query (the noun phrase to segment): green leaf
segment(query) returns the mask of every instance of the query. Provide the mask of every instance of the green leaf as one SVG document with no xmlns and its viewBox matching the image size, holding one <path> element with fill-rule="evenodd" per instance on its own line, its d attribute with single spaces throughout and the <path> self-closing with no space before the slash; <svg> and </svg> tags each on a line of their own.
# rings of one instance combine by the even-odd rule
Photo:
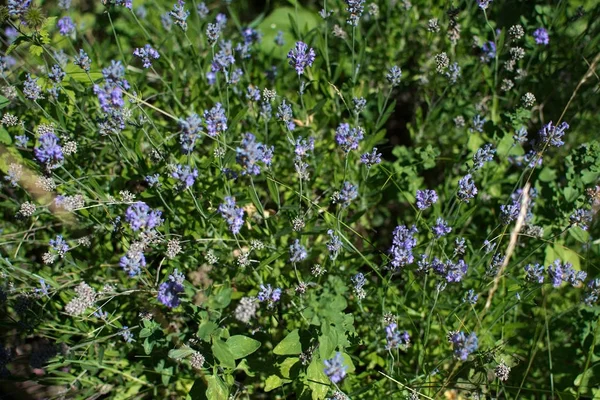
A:
<svg viewBox="0 0 600 400">
<path fill-rule="evenodd" d="M 570 228 L 569 229 L 569 234 L 578 241 L 582 243 L 587 243 L 589 239 L 589 233 L 586 231 L 580 228 L 580 227 L 575 226 Z"/>
<path fill-rule="evenodd" d="M 168 352 L 168 357 L 177 360 L 187 357 L 195 353 L 195 350 L 191 348 L 187 347 L 183 347 L 178 349 L 173 349 Z"/>
<path fill-rule="evenodd" d="M 324 365 L 320 357 L 313 357 L 312 361 L 308 368 L 306 377 L 307 381 L 307 385 L 311 388 L 312 392 L 312 400 L 319 400 L 324 399 L 328 392 L 330 383 L 328 378 L 324 372 Z"/>
<path fill-rule="evenodd" d="M 555 252 L 563 262 L 570 263 L 572 264 L 575 270 L 581 270 L 580 260 L 580 256 L 574 251 L 557 243 L 554 247 Z"/>
<path fill-rule="evenodd" d="M 208 388 L 206 392 L 206 395 L 209 400 L 227 400 L 229 393 L 227 388 L 222 380 L 216 375 L 212 375 L 207 378 Z"/>
<path fill-rule="evenodd" d="M 209 321 L 207 322 L 203 322 L 198 329 L 197 334 L 198 337 L 203 340 L 208 342 L 211 334 L 218 328 L 218 325 L 213 322 Z"/>
<path fill-rule="evenodd" d="M 259 45 L 259 49 L 266 54 L 281 59 L 285 59 L 287 53 L 297 39 L 294 35 L 292 24 L 295 24 L 296 18 L 296 13 L 295 8 L 289 7 L 276 7 L 257 27 L 263 34 L 263 39 Z M 320 21 L 320 19 L 316 13 L 298 6 L 297 19 L 297 28 L 302 32 L 307 32 L 317 27 Z M 274 39 L 279 31 L 282 31 L 285 45 L 281 47 L 276 45 Z"/>
<path fill-rule="evenodd" d="M 570 203 L 573 203 L 579 196 L 579 192 L 575 189 L 571 187 L 566 187 L 563 192 L 566 201 Z"/>
<path fill-rule="evenodd" d="M 251 354 L 257 350 L 261 346 L 260 342 L 254 339 L 241 335 L 235 335 L 227 339 L 226 343 L 234 359 L 238 359 L 243 358 Z"/>
<path fill-rule="evenodd" d="M 10 100 L 3 96 L 0 96 L 0 109 L 2 109 L 6 107 L 10 104 Z"/>
<path fill-rule="evenodd" d="M 235 361 L 234 357 L 229 348 L 227 344 L 219 339 L 215 339 L 213 342 L 212 349 L 214 357 L 219 360 L 221 366 L 233 369 L 235 368 Z"/>
<path fill-rule="evenodd" d="M 29 49 L 29 53 L 32 55 L 36 56 L 40 56 L 43 52 L 43 48 L 41 46 L 35 45 L 32 44 Z"/>
<path fill-rule="evenodd" d="M 155 343 L 154 341 L 150 341 L 147 337 L 144 341 L 143 345 L 144 351 L 146 355 L 150 355 L 152 352 Z"/>
<path fill-rule="evenodd" d="M 297 355 L 302 353 L 302 348 L 298 329 L 295 329 L 288 334 L 278 345 L 274 348 L 273 353 L 277 355 Z"/>
<path fill-rule="evenodd" d="M 154 329 L 152 328 L 144 328 L 140 331 L 139 336 L 141 338 L 146 338 L 150 336 L 151 336 L 154 331 Z"/>
<path fill-rule="evenodd" d="M 10 135 L 7 130 L 3 127 L 0 127 L 0 143 L 6 144 L 9 145 L 12 143 L 12 139 Z"/>
<path fill-rule="evenodd" d="M 275 182 L 270 179 L 267 179 L 267 185 L 271 196 L 272 202 L 273 200 L 276 204 L 279 209 L 281 204 L 279 191 L 277 186 Z"/>
<path fill-rule="evenodd" d="M 265 389 L 264 387 L 265 392 L 268 392 L 280 387 L 287 383 L 291 382 L 291 380 L 287 379 L 283 379 L 276 375 L 272 375 L 267 378 L 267 379 L 265 383 Z"/>
</svg>

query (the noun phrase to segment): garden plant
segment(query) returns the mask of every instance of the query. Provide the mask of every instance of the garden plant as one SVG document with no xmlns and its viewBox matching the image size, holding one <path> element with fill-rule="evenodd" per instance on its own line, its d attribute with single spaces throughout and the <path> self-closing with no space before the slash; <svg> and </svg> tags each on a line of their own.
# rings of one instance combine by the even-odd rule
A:
<svg viewBox="0 0 600 400">
<path fill-rule="evenodd" d="M 0 9 L 0 399 L 561 399 L 600 398 L 600 225 L 596 217 L 600 203 L 600 3 L 593 0 L 318 0 L 155 0 L 8 0 Z"/>
</svg>

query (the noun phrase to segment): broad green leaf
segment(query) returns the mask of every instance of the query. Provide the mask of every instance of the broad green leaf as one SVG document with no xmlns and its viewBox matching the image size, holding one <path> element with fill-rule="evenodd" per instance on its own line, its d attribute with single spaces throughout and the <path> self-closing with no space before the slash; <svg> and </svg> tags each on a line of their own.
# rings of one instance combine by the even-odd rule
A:
<svg viewBox="0 0 600 400">
<path fill-rule="evenodd" d="M 203 340 L 208 342 L 211 334 L 218 328 L 217 324 L 211 321 L 206 321 L 208 322 L 203 322 L 198 329 L 197 334 L 198 337 Z"/>
<path fill-rule="evenodd" d="M 261 346 L 260 342 L 254 339 L 241 335 L 235 335 L 227 339 L 226 343 L 234 359 L 238 359 L 243 358 L 254 352 Z"/>
<path fill-rule="evenodd" d="M 569 229 L 569 234 L 574 238 L 580 242 L 583 243 L 587 243 L 589 239 L 589 233 L 586 231 L 580 228 L 580 227 L 575 226 L 570 228 Z"/>
<path fill-rule="evenodd" d="M 229 392 L 225 384 L 218 376 L 212 375 L 207 378 L 208 386 L 206 393 L 206 397 L 210 400 L 227 400 L 228 398 Z"/>
<path fill-rule="evenodd" d="M 563 262 L 572 264 L 575 270 L 581 270 L 580 259 L 579 255 L 574 251 L 570 249 L 559 244 L 555 244 L 554 249 L 555 252 Z"/>
<path fill-rule="evenodd" d="M 302 353 L 302 347 L 300 342 L 300 338 L 298 329 L 295 329 L 288 334 L 278 345 L 274 348 L 273 353 L 279 355 L 296 355 Z"/>
<path fill-rule="evenodd" d="M 191 348 L 187 347 L 181 347 L 183 348 L 169 350 L 168 354 L 169 358 L 171 358 L 175 360 L 179 360 L 183 358 L 187 357 L 195 353 L 195 350 Z"/>
<path fill-rule="evenodd" d="M 216 359 L 218 359 L 221 365 L 221 366 L 233 369 L 235 368 L 235 361 L 234 357 L 229 348 L 227 344 L 219 339 L 215 339 L 211 348 Z"/>
<path fill-rule="evenodd" d="M 29 53 L 32 55 L 36 56 L 40 56 L 43 52 L 43 48 L 41 46 L 35 45 L 32 44 L 29 49 Z"/>
<path fill-rule="evenodd" d="M 291 380 L 285 379 L 283 379 L 276 375 L 272 375 L 267 378 L 267 379 L 265 383 L 265 389 L 264 387 L 265 392 L 268 392 L 280 387 L 285 384 L 291 382 Z"/>
<path fill-rule="evenodd" d="M 12 143 L 12 139 L 9 133 L 4 127 L 0 127 L 0 143 L 6 144 L 9 145 Z"/>
<path fill-rule="evenodd" d="M 323 362 L 320 357 L 313 357 L 313 358 L 307 370 L 306 381 L 307 385 L 311 388 L 313 400 L 321 400 L 325 398 L 329 389 L 330 382 L 328 377 L 324 374 L 324 366 Z"/>
<path fill-rule="evenodd" d="M 296 22 L 296 13 L 295 8 L 289 7 L 278 7 L 256 27 L 263 33 L 263 38 L 259 46 L 261 51 L 272 56 L 280 59 L 284 59 L 290 49 L 294 46 L 296 39 L 293 32 L 292 21 Z M 320 21 L 320 17 L 315 13 L 298 6 L 297 19 L 297 27 L 303 34 L 317 27 Z M 275 44 L 275 38 L 279 30 L 283 32 L 284 45 L 281 47 Z"/>
</svg>

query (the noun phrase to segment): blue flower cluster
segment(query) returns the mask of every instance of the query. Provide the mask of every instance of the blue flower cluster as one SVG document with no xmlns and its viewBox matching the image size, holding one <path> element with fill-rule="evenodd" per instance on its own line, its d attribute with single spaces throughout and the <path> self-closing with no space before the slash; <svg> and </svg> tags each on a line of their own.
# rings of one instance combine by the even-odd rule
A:
<svg viewBox="0 0 600 400">
<path fill-rule="evenodd" d="M 399 346 L 405 347 L 410 344 L 410 336 L 406 330 L 402 332 L 398 331 L 396 323 L 391 323 L 385 327 L 386 335 L 386 345 L 385 347 L 387 351 L 394 349 L 401 347 Z"/>
<path fill-rule="evenodd" d="M 195 180 L 198 176 L 198 171 L 196 168 L 192 169 L 189 165 L 177 165 L 175 170 L 172 171 L 171 176 L 179 181 L 178 186 L 183 190 L 184 190 L 192 186 L 195 182 Z"/>
<path fill-rule="evenodd" d="M 477 335 L 473 332 L 467 336 L 464 332 L 460 331 L 461 332 L 454 332 L 449 335 L 449 342 L 452 344 L 455 358 L 466 361 L 469 355 L 474 352 L 478 349 L 478 340 Z"/>
<path fill-rule="evenodd" d="M 314 49 L 310 48 L 307 44 L 299 40 L 295 45 L 295 47 L 290 50 L 287 56 L 289 60 L 289 65 L 293 67 L 296 71 L 298 75 L 304 74 L 304 70 L 308 67 L 312 66 L 315 60 L 316 56 Z"/>
<path fill-rule="evenodd" d="M 390 263 L 394 271 L 396 271 L 401 267 L 405 266 L 414 262 L 413 250 L 417 243 L 415 235 L 418 231 L 414 225 L 409 229 L 404 224 L 396 227 L 393 233 L 393 240 L 391 248 L 388 250 L 391 258 Z"/>
<path fill-rule="evenodd" d="M 348 153 L 349 151 L 358 149 L 359 143 L 364 137 L 364 130 L 360 127 L 354 128 L 350 128 L 350 125 L 347 123 L 341 123 L 336 130 L 335 139 L 337 143 L 342 149 L 344 152 Z"/>
<path fill-rule="evenodd" d="M 37 160 L 45 165 L 48 169 L 52 169 L 56 168 L 60 165 L 64 158 L 62 147 L 60 145 L 58 136 L 52 132 L 45 132 L 38 138 L 39 146 L 34 149 L 34 154 Z"/>
<path fill-rule="evenodd" d="M 587 276 L 587 273 L 584 271 L 578 271 L 574 270 L 571 263 L 563 263 L 557 259 L 547 269 L 548 274 L 552 282 L 553 287 L 557 288 L 564 282 L 571 284 L 574 287 L 578 286 L 583 283 Z"/>
<path fill-rule="evenodd" d="M 282 290 L 278 288 L 273 289 L 270 283 L 266 285 L 260 285 L 261 290 L 258 294 L 257 297 L 260 302 L 268 302 L 268 307 L 271 308 L 274 306 L 275 302 L 279 301 L 281 296 Z"/>
<path fill-rule="evenodd" d="M 438 196 L 435 190 L 431 190 L 425 189 L 427 190 L 416 190 L 416 205 L 419 210 L 425 210 L 438 201 Z"/>
<path fill-rule="evenodd" d="M 221 133 L 225 132 L 228 128 L 227 123 L 227 119 L 224 108 L 222 107 L 221 103 L 216 103 L 214 107 L 204 112 L 204 118 L 206 122 L 206 126 L 207 132 L 211 137 L 215 137 Z"/>
<path fill-rule="evenodd" d="M 132 230 L 137 231 L 141 229 L 150 230 L 160 225 L 163 221 L 161 218 L 162 213 L 158 210 L 152 210 L 146 203 L 139 201 L 129 206 L 126 212 L 125 220 L 129 223 Z"/>
<path fill-rule="evenodd" d="M 324 360 L 325 367 L 324 372 L 331 381 L 336 384 L 343 380 L 346 375 L 348 367 L 344 364 L 344 360 L 342 354 L 338 351 L 332 359 Z"/>
<path fill-rule="evenodd" d="M 133 55 L 141 59 L 143 63 L 144 68 L 150 68 L 152 64 L 152 59 L 158 59 L 160 56 L 158 52 L 150 44 L 146 44 L 143 48 L 136 48 L 133 53 Z"/>
<path fill-rule="evenodd" d="M 260 167 L 257 163 L 261 162 L 270 167 L 272 161 L 274 150 L 273 146 L 269 147 L 259 142 L 257 142 L 255 136 L 251 133 L 245 133 L 240 146 L 236 151 L 236 161 L 242 166 L 243 170 L 242 175 L 259 175 L 261 171 Z"/>
<path fill-rule="evenodd" d="M 218 210 L 226 221 L 229 226 L 230 231 L 235 234 L 238 234 L 244 222 L 243 218 L 244 216 L 244 211 L 241 207 L 236 207 L 236 202 L 234 197 L 228 196 L 224 198 L 224 202 L 219 206 Z"/>
<path fill-rule="evenodd" d="M 290 262 L 295 263 L 305 260 L 308 256 L 308 253 L 306 248 L 300 244 L 300 243 L 299 239 L 296 239 L 292 245 L 291 244 L 289 248 L 290 258 Z"/>
<path fill-rule="evenodd" d="M 180 137 L 179 139 L 183 153 L 188 154 L 192 152 L 194 148 L 195 144 L 197 140 L 200 136 L 202 120 L 196 113 L 194 113 L 187 118 L 179 121 L 179 125 L 181 129 Z"/>
<path fill-rule="evenodd" d="M 180 302 L 179 294 L 184 291 L 183 281 L 185 280 L 184 276 L 175 269 L 173 273 L 169 276 L 168 280 L 160 285 L 158 291 L 158 300 L 164 305 L 170 308 L 174 308 L 178 306 Z"/>
</svg>

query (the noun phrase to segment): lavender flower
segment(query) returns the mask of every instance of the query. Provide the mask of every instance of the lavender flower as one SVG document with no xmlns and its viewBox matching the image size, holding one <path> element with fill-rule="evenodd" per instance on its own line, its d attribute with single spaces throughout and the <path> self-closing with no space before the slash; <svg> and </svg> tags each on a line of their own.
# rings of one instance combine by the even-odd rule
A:
<svg viewBox="0 0 600 400">
<path fill-rule="evenodd" d="M 387 351 L 398 348 L 402 345 L 404 347 L 410 345 L 410 337 L 407 331 L 401 332 L 397 330 L 397 323 L 391 323 L 385 328 L 386 334 L 386 345 L 385 347 Z"/>
<path fill-rule="evenodd" d="M 205 19 L 208 15 L 210 11 L 204 2 L 199 2 L 196 9 L 198 15 L 200 18 L 201 19 Z"/>
<path fill-rule="evenodd" d="M 537 45 L 548 45 L 549 43 L 549 37 L 548 33 L 546 29 L 542 27 L 540 27 L 534 31 L 533 36 Z"/>
<path fill-rule="evenodd" d="M 526 142 L 527 140 L 527 131 L 525 127 L 522 127 L 518 129 L 513 136 L 513 141 L 514 139 L 515 143 L 520 143 L 522 144 Z"/>
<path fill-rule="evenodd" d="M 374 165 L 381 163 L 381 158 L 382 154 L 377 151 L 377 147 L 374 147 L 371 153 L 365 153 L 361 156 L 360 161 L 364 164 L 365 164 L 367 168 L 371 168 Z"/>
<path fill-rule="evenodd" d="M 471 172 L 476 171 L 482 168 L 485 163 L 493 160 L 494 155 L 496 151 L 493 147 L 493 145 L 488 143 L 483 146 L 484 147 L 479 148 L 473 157 L 473 167 L 471 168 Z"/>
<path fill-rule="evenodd" d="M 525 279 L 529 282 L 542 284 L 544 281 L 544 266 L 536 263 L 537 264 L 527 264 L 524 268 L 526 274 Z"/>
<path fill-rule="evenodd" d="M 348 207 L 352 201 L 358 197 L 358 189 L 356 185 L 354 185 L 347 181 L 346 180 L 343 184 L 342 188 L 337 197 L 336 202 L 340 203 L 343 208 Z"/>
<path fill-rule="evenodd" d="M 146 267 L 146 262 L 144 254 L 138 249 L 133 248 L 128 251 L 126 255 L 122 256 L 119 263 L 121 267 L 124 271 L 128 273 L 129 277 L 133 277 L 139 274 L 141 270 L 141 267 Z"/>
<path fill-rule="evenodd" d="M 556 288 L 560 286 L 563 282 L 567 282 L 570 276 L 575 274 L 572 268 L 572 264 L 568 263 L 563 264 L 560 260 L 556 259 L 553 264 L 547 267 L 547 271 L 549 276 L 552 281 L 552 285 Z"/>
<path fill-rule="evenodd" d="M 592 215 L 589 211 L 582 209 L 576 209 L 570 217 L 570 224 L 577 226 L 584 230 L 588 230 L 588 224 L 590 224 L 592 220 Z"/>
<path fill-rule="evenodd" d="M 359 114 L 366 108 L 367 102 L 365 98 L 362 97 L 358 98 L 354 97 L 352 98 L 353 108 L 353 112 L 358 115 Z"/>
<path fill-rule="evenodd" d="M 341 123 L 336 130 L 335 140 L 344 152 L 348 153 L 349 151 L 358 149 L 359 143 L 364 137 L 364 131 L 361 127 L 353 128 L 351 130 L 349 123 Z"/>
<path fill-rule="evenodd" d="M 297 238 L 292 245 L 291 244 L 289 248 L 290 256 L 290 262 L 295 263 L 299 262 L 306 259 L 308 255 L 306 248 L 300 244 L 300 242 Z"/>
<path fill-rule="evenodd" d="M 244 211 L 241 207 L 236 207 L 235 197 L 226 196 L 224 200 L 224 203 L 219 206 L 218 210 L 226 221 L 232 233 L 238 234 L 244 222 L 243 218 L 244 216 Z"/>
<path fill-rule="evenodd" d="M 173 24 L 173 20 L 170 15 L 170 12 L 165 12 L 167 13 L 162 14 L 160 18 L 161 19 L 161 23 L 163 27 L 165 30 L 170 32 Z"/>
<path fill-rule="evenodd" d="M 432 231 L 438 239 L 444 236 L 452 231 L 452 228 L 449 227 L 444 219 L 440 217 L 436 221 L 436 225 L 432 226 Z"/>
<path fill-rule="evenodd" d="M 406 226 L 402 225 L 396 227 L 393 233 L 393 242 L 389 252 L 391 258 L 390 263 L 395 271 L 399 269 L 399 268 L 414 262 L 413 249 L 418 242 L 414 236 L 418 231 L 414 224 L 409 230 Z"/>
<path fill-rule="evenodd" d="M 324 361 L 325 367 L 324 372 L 329 378 L 332 382 L 336 384 L 340 382 L 346 375 L 347 370 L 348 366 L 344 365 L 343 355 L 338 351 L 335 356 L 331 359 Z"/>
<path fill-rule="evenodd" d="M 298 75 L 304 74 L 305 68 L 312 66 L 315 60 L 316 55 L 314 49 L 308 47 L 306 43 L 298 41 L 293 49 L 290 50 L 287 56 L 289 60 L 289 65 L 293 67 L 296 71 Z"/>
<path fill-rule="evenodd" d="M 461 282 L 466 274 L 468 270 L 468 266 L 464 260 L 460 259 L 455 263 L 448 259 L 445 263 L 436 258 L 435 257 L 431 265 L 433 271 L 438 275 L 443 278 L 449 283 L 457 282 Z"/>
<path fill-rule="evenodd" d="M 549 146 L 560 147 L 564 145 L 564 141 L 562 139 L 566 130 L 570 128 L 567 122 L 563 122 L 558 126 L 553 125 L 552 121 L 542 127 L 538 133 L 539 137 L 539 142 L 536 147 L 537 151 L 542 151 L 544 147 Z"/>
<path fill-rule="evenodd" d="M 485 118 L 482 117 L 478 114 L 473 117 L 472 124 L 473 122 L 473 128 L 469 130 L 474 131 L 476 131 L 481 133 L 483 132 L 483 128 L 486 121 Z"/>
<path fill-rule="evenodd" d="M 39 137 L 39 147 L 34 148 L 34 153 L 37 160 L 44 164 L 51 169 L 58 167 L 64 158 L 62 148 L 59 144 L 59 138 L 52 132 L 46 132 Z"/>
<path fill-rule="evenodd" d="M 254 135 L 250 133 L 245 133 L 241 143 L 241 147 L 237 148 L 236 161 L 242 165 L 243 170 L 242 174 L 259 175 L 261 170 L 257 162 L 261 162 L 268 166 L 270 166 L 273 156 L 274 148 L 273 146 L 269 147 L 257 141 Z"/>
<path fill-rule="evenodd" d="M 182 190 L 184 190 L 194 185 L 195 180 L 198 176 L 198 171 L 195 167 L 193 171 L 189 165 L 177 165 L 175 170 L 171 174 L 171 176 L 179 181 L 179 185 Z"/>
<path fill-rule="evenodd" d="M 455 240 L 454 257 L 459 256 L 463 257 L 466 253 L 466 242 L 465 238 L 459 237 L 458 236 Z"/>
<path fill-rule="evenodd" d="M 179 126 L 181 127 L 180 142 L 183 154 L 188 154 L 192 152 L 194 148 L 196 140 L 200 137 L 201 126 L 202 120 L 197 114 L 194 113 L 188 117 L 184 120 L 179 120 Z"/>
<path fill-rule="evenodd" d="M 457 194 L 458 198 L 463 201 L 468 203 L 470 199 L 474 198 L 477 195 L 478 191 L 472 178 L 472 174 L 468 174 L 459 180 L 459 186 Z"/>
<path fill-rule="evenodd" d="M 51 239 L 49 242 L 51 248 L 56 251 L 59 256 L 64 257 L 64 256 L 70 249 L 70 247 L 65 240 L 64 240 L 62 235 L 57 235 L 55 239 Z"/>
<path fill-rule="evenodd" d="M 215 137 L 228 129 L 227 122 L 227 118 L 225 114 L 225 110 L 220 103 L 216 103 L 213 108 L 204 112 L 204 116 L 206 123 L 207 132 L 211 137 Z"/>
<path fill-rule="evenodd" d="M 20 18 L 27 10 L 30 6 L 31 4 L 31 0 L 8 0 L 7 7 L 8 5 L 8 11 L 10 16 Z"/>
<path fill-rule="evenodd" d="M 480 57 L 481 62 L 485 62 L 486 63 L 495 58 L 496 56 L 496 45 L 493 41 L 489 41 L 485 43 L 482 46 L 481 50 L 482 54 Z"/>
<path fill-rule="evenodd" d="M 152 230 L 163 222 L 161 218 L 162 213 L 158 210 L 153 210 L 145 203 L 140 201 L 130 205 L 126 211 L 125 220 L 129 223 L 132 230 L 137 231 L 141 229 Z"/>
<path fill-rule="evenodd" d="M 283 99 L 280 105 L 276 114 L 276 118 L 284 122 L 286 126 L 289 131 L 293 131 L 296 125 L 293 121 L 293 114 L 291 106 L 287 103 L 285 99 Z"/>
<path fill-rule="evenodd" d="M 482 10 L 486 10 L 487 9 L 489 5 L 493 0 L 477 0 L 478 4 L 478 5 Z"/>
<path fill-rule="evenodd" d="M 59 19 L 57 23 L 57 27 L 59 28 L 59 33 L 63 36 L 69 35 L 71 33 L 75 30 L 75 26 L 71 18 L 67 16 L 63 17 L 63 18 Z"/>
<path fill-rule="evenodd" d="M 160 56 L 158 52 L 149 44 L 147 44 L 142 48 L 136 48 L 132 54 L 137 57 L 142 59 L 144 68 L 150 68 L 152 64 L 152 59 L 158 59 Z"/>
<path fill-rule="evenodd" d="M 425 210 L 438 201 L 438 196 L 435 190 L 429 190 L 417 190 L 416 195 L 416 201 L 417 199 L 416 205 L 419 210 Z"/>
<path fill-rule="evenodd" d="M 133 337 L 133 333 L 130 330 L 128 326 L 122 326 L 124 327 L 120 330 L 119 335 L 122 336 L 123 340 L 128 343 L 130 343 L 134 341 Z"/>
<path fill-rule="evenodd" d="M 353 26 L 357 26 L 360 18 L 364 11 L 364 6 L 365 0 L 345 0 L 347 7 L 346 12 L 347 10 L 350 14 L 347 20 L 347 24 Z"/>
<path fill-rule="evenodd" d="M 178 2 L 173 5 L 173 9 L 168 14 L 174 19 L 174 23 L 179 26 L 184 32 L 187 31 L 187 23 L 186 21 L 190 13 L 189 11 L 184 8 L 185 4 L 184 0 L 178 0 Z"/>
<path fill-rule="evenodd" d="M 28 141 L 29 143 L 29 138 L 25 135 L 15 135 L 16 145 L 20 147 L 27 147 Z"/>
<path fill-rule="evenodd" d="M 25 97 L 31 100 L 36 101 L 44 98 L 41 87 L 37 83 L 38 78 L 32 78 L 30 74 L 27 74 L 27 79 L 24 83 L 23 88 L 23 93 Z"/>
<path fill-rule="evenodd" d="M 80 49 L 79 52 L 78 56 L 74 59 L 73 63 L 83 69 L 84 71 L 89 72 L 91 68 L 91 60 L 87 54 L 83 49 Z"/>
<path fill-rule="evenodd" d="M 336 235 L 334 230 L 330 229 L 327 232 L 330 238 L 326 245 L 330 253 L 330 259 L 334 261 L 337 257 L 342 247 L 342 243 L 339 236 Z"/>
<path fill-rule="evenodd" d="M 185 277 L 175 269 L 175 271 L 169 276 L 168 281 L 163 283 L 159 286 L 158 295 L 158 300 L 164 305 L 170 308 L 176 308 L 180 303 L 179 293 L 184 292 L 183 282 Z"/>
<path fill-rule="evenodd" d="M 475 333 L 473 332 L 467 337 L 464 332 L 460 332 L 455 332 L 449 335 L 449 342 L 453 344 L 454 354 L 455 358 L 466 361 L 469 355 L 474 352 L 478 349 L 478 339 Z"/>
<path fill-rule="evenodd" d="M 284 39 L 284 35 L 283 31 L 278 31 L 275 37 L 274 41 L 277 46 L 282 47 L 285 43 Z"/>
<path fill-rule="evenodd" d="M 393 88 L 400 85 L 402 73 L 401 69 L 397 66 L 392 66 L 388 72 L 386 76 L 386 78 Z"/>
<path fill-rule="evenodd" d="M 212 46 L 217 42 L 220 36 L 222 29 L 220 25 L 218 24 L 210 23 L 207 25 L 206 34 L 208 43 Z"/>
<path fill-rule="evenodd" d="M 473 289 L 470 289 L 466 294 L 464 298 L 463 297 L 463 302 L 465 302 L 473 305 L 476 304 L 479 296 L 477 295 Z"/>
<path fill-rule="evenodd" d="M 590 281 L 587 286 L 586 289 L 583 300 L 584 304 L 588 306 L 591 306 L 597 303 L 600 293 L 600 279 L 597 278 Z"/>
<path fill-rule="evenodd" d="M 273 289 L 271 285 L 267 284 L 266 286 L 261 284 L 260 286 L 261 290 L 257 296 L 257 299 L 261 302 L 268 302 L 268 307 L 271 308 L 273 307 L 275 302 L 279 301 L 281 296 L 282 290 L 278 288 Z"/>
</svg>

